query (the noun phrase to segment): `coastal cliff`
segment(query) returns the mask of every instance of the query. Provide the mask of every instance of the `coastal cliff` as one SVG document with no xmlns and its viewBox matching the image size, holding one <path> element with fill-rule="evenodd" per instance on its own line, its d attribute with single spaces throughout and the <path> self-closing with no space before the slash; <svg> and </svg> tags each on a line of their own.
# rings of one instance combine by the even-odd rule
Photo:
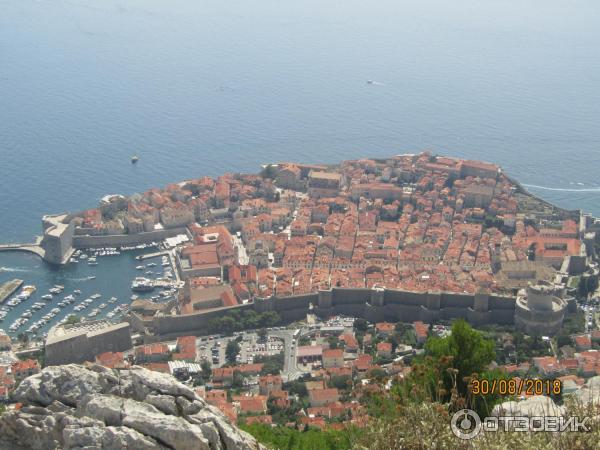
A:
<svg viewBox="0 0 600 450">
<path fill-rule="evenodd" d="M 14 394 L 14 400 L 24 405 L 18 410 L 7 413 L 0 417 L 0 448 L 25 449 L 109 449 L 126 448 L 130 449 L 217 450 L 252 450 L 263 448 L 253 437 L 231 424 L 221 412 L 197 396 L 192 389 L 178 382 L 171 376 L 136 367 L 125 370 L 113 370 L 97 365 L 67 365 L 47 367 L 41 372 L 22 381 Z"/>
</svg>

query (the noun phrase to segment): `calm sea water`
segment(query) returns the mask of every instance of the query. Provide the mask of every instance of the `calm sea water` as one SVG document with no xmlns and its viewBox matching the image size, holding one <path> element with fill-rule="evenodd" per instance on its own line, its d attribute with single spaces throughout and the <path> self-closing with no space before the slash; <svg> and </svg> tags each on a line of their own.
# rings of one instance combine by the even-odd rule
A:
<svg viewBox="0 0 600 450">
<path fill-rule="evenodd" d="M 257 171 L 260 163 L 287 160 L 319 162 L 366 156 L 382 156 L 427 149 L 444 154 L 495 161 L 524 183 L 536 186 L 531 191 L 561 205 L 600 214 L 600 60 L 597 56 L 600 39 L 600 4 L 594 0 L 470 0 L 451 2 L 442 0 L 320 1 L 232 0 L 228 1 L 156 0 L 0 0 L 0 242 L 27 241 L 40 232 L 40 215 L 89 207 L 107 192 L 128 194 L 182 179 L 233 171 Z M 0 267 L 32 269 L 31 275 L 53 273 L 25 255 L 0 255 Z M 128 161 L 134 152 L 142 158 L 136 166 Z M 10 273 L 0 272 L 0 282 Z"/>
</svg>

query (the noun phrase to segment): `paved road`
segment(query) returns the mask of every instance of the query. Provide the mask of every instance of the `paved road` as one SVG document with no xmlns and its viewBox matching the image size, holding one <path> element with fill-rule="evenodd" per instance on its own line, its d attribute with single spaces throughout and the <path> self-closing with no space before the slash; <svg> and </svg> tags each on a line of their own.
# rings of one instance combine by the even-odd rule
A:
<svg viewBox="0 0 600 450">
<path fill-rule="evenodd" d="M 299 378 L 308 372 L 300 370 L 297 365 L 297 351 L 299 338 L 311 332 L 308 328 L 300 328 L 300 332 L 295 339 L 293 335 L 296 330 L 278 330 L 268 331 L 271 336 L 279 337 L 284 340 L 284 368 L 282 372 L 282 375 L 286 381 L 291 381 Z"/>
<path fill-rule="evenodd" d="M 296 346 L 293 337 L 294 330 L 269 330 L 269 335 L 275 337 L 282 339 L 284 343 L 284 366 L 281 374 L 285 381 L 289 381 L 298 378 L 300 375 L 296 373 L 297 369 L 295 362 Z"/>
<path fill-rule="evenodd" d="M 249 257 L 247 253 L 246 249 L 241 239 L 236 235 L 233 236 L 234 246 L 238 248 L 238 263 L 241 265 L 245 265 L 249 264 Z"/>
</svg>

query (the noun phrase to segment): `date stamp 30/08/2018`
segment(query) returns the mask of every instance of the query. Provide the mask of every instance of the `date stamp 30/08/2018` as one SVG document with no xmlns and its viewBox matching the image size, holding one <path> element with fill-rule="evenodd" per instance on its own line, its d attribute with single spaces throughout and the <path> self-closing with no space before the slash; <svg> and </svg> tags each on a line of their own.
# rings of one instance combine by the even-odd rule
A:
<svg viewBox="0 0 600 450">
<path fill-rule="evenodd" d="M 562 384 L 560 380 L 556 379 L 550 379 L 544 380 L 540 379 L 518 378 L 512 378 L 514 379 L 474 380 L 470 383 L 470 390 L 472 395 L 493 395 L 510 396 L 514 395 L 519 396 L 523 395 L 527 396 L 538 395 L 544 395 L 548 396 L 555 395 L 560 395 L 562 391 Z"/>
</svg>

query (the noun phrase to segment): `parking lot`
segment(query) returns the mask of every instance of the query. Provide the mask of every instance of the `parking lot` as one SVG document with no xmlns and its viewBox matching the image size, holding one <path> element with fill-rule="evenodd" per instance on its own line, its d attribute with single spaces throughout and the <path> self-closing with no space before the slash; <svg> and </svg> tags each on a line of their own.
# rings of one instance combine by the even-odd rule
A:
<svg viewBox="0 0 600 450">
<path fill-rule="evenodd" d="M 253 332 L 251 333 L 236 333 L 232 336 L 224 337 L 217 336 L 203 337 L 197 339 L 198 357 L 199 362 L 205 360 L 210 362 L 213 368 L 220 367 L 226 364 L 226 350 L 227 344 L 230 340 L 234 340 L 240 336 L 243 338 L 239 343 L 240 347 L 240 352 L 237 358 L 237 363 L 242 364 L 249 364 L 254 362 L 254 358 L 259 355 L 267 355 L 271 356 L 283 351 L 283 341 L 276 337 L 267 335 L 267 342 L 260 342 L 259 336 Z"/>
</svg>

